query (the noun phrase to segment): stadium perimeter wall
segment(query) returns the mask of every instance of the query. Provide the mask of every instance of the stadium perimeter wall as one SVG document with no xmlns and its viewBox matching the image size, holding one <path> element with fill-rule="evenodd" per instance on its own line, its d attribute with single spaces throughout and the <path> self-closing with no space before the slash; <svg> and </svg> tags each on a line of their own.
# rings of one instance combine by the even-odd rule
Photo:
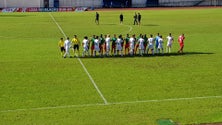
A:
<svg viewBox="0 0 222 125">
<path fill-rule="evenodd" d="M 43 0 L 0 0 L 0 8 L 7 8 L 22 7 L 40 7 L 44 6 Z"/>
<path fill-rule="evenodd" d="M 165 6 L 169 7 L 188 6 L 222 6 L 222 0 L 57 0 L 59 4 L 59 7 L 89 7 L 100 8 L 104 7 L 104 4 L 107 3 L 112 3 L 116 5 L 108 6 L 109 7 L 153 7 L 151 6 L 156 7 L 161 6 L 161 7 Z M 0 0 L 0 8 L 16 8 L 39 7 L 46 7 L 45 2 L 48 1 L 48 7 L 55 7 L 55 3 L 54 5 L 55 0 Z M 125 6 L 127 1 L 129 4 L 130 2 L 129 6 Z"/>
<path fill-rule="evenodd" d="M 177 7 L 182 6 L 180 7 L 189 6 L 221 6 L 222 4 L 222 0 L 159 0 L 159 6 L 166 6 L 170 7 L 168 6 L 175 7 L 173 6 Z"/>
<path fill-rule="evenodd" d="M 45 4 L 45 0 L 0 0 L 0 8 L 19 8 L 36 7 L 43 7 L 47 6 Z M 58 0 L 59 2 L 59 7 L 92 7 L 99 8 L 103 7 L 103 0 Z M 54 0 L 46 0 L 48 4 L 48 7 L 54 7 Z"/>
<path fill-rule="evenodd" d="M 146 7 L 147 5 L 147 0 L 132 0 L 132 7 Z"/>
</svg>

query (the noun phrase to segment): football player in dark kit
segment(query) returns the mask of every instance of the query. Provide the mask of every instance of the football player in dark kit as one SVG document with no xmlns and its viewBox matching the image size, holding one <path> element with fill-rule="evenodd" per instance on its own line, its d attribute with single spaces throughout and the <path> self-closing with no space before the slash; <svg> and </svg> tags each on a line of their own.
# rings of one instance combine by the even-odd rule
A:
<svg viewBox="0 0 222 125">
<path fill-rule="evenodd" d="M 120 24 L 123 24 L 123 14 L 121 12 L 120 17 Z"/>
<path fill-rule="evenodd" d="M 138 17 L 136 13 L 135 14 L 133 17 L 134 19 L 134 25 L 138 25 L 137 17 L 138 19 Z"/>
<path fill-rule="evenodd" d="M 96 12 L 96 17 L 95 22 L 98 26 L 99 24 L 99 14 L 100 13 Z"/>
<path fill-rule="evenodd" d="M 142 14 L 138 13 L 138 23 L 140 26 L 141 22 L 141 15 Z"/>
</svg>

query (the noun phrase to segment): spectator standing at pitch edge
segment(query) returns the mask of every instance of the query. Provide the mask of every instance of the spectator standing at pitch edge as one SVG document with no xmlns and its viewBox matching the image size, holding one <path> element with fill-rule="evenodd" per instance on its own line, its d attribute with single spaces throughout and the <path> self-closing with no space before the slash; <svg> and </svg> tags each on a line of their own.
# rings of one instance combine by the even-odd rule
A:
<svg viewBox="0 0 222 125">
<path fill-rule="evenodd" d="M 96 12 L 96 17 L 95 22 L 98 26 L 99 24 L 99 14 L 100 13 Z"/>
<path fill-rule="evenodd" d="M 120 24 L 123 24 L 123 14 L 121 12 L 120 17 Z"/>
<path fill-rule="evenodd" d="M 141 15 L 142 14 L 138 13 L 138 23 L 140 26 L 141 22 Z"/>
</svg>

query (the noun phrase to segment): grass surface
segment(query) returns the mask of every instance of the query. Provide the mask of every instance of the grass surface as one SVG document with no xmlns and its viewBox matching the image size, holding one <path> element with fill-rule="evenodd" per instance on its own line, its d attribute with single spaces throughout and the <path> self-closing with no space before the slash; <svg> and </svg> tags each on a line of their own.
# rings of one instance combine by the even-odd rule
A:
<svg viewBox="0 0 222 125">
<path fill-rule="evenodd" d="M 95 25 L 94 20 L 95 12 L 71 13 L 51 13 L 61 27 L 64 31 L 66 35 L 71 37 L 76 33 L 81 40 L 86 35 L 90 36 L 94 34 L 122 34 L 125 36 L 126 33 L 134 34 L 155 34 L 159 31 L 165 38 L 170 31 L 176 39 L 181 33 L 185 33 L 185 50 L 186 54 L 182 55 L 161 56 L 149 57 L 103 58 L 80 58 L 109 104 L 104 106 L 103 101 L 91 82 L 86 73 L 79 62 L 76 58 L 69 58 L 65 59 L 61 58 L 57 44 L 58 41 L 63 35 L 53 21 L 48 13 L 0 13 L 0 25 L 1 29 L 0 36 L 0 57 L 0 124 L 8 125 L 15 124 L 71 124 L 82 125 L 80 124 L 111 125 L 116 124 L 121 125 L 125 124 L 136 125 L 155 125 L 157 119 L 165 118 L 169 118 L 182 124 L 199 123 L 218 122 L 222 122 L 222 98 L 209 98 L 182 100 L 166 100 L 166 99 L 186 98 L 216 96 L 222 96 L 222 81 L 221 77 L 222 73 L 221 60 L 222 55 L 221 42 L 222 27 L 221 20 L 222 20 L 221 9 L 190 9 L 168 10 L 141 10 L 142 18 L 142 24 L 140 27 L 132 25 L 133 21 L 132 17 L 135 11 L 99 11 L 101 18 L 100 25 Z M 119 25 L 119 13 L 124 13 L 124 25 Z M 175 54 L 179 46 L 176 40 L 172 48 Z M 135 102 L 145 100 L 165 100 L 161 101 Z M 48 108 L 38 109 L 44 107 L 58 107 L 56 108 Z M 134 102 L 132 103 L 122 103 L 124 102 Z"/>
</svg>

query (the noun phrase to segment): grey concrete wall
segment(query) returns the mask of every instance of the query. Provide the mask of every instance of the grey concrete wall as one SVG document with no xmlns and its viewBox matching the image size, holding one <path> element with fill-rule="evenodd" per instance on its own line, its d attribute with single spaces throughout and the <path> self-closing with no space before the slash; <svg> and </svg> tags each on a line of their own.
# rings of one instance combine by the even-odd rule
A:
<svg viewBox="0 0 222 125">
<path fill-rule="evenodd" d="M 222 4 L 222 0 L 159 0 L 159 6 L 221 6 Z"/>
<path fill-rule="evenodd" d="M 3 8 L 8 7 L 6 8 L 13 7 L 22 7 L 20 8 L 25 7 L 41 7 L 41 1 L 39 0 L 0 0 L 0 7 Z"/>
<path fill-rule="evenodd" d="M 132 7 L 146 7 L 146 4 L 147 0 L 132 0 Z"/>
</svg>

